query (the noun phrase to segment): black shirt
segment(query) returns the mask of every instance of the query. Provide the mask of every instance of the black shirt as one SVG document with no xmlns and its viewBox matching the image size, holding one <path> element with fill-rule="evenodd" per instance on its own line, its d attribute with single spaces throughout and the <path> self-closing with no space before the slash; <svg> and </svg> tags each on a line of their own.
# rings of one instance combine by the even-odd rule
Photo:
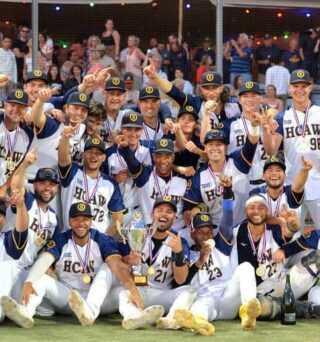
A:
<svg viewBox="0 0 320 342">
<path fill-rule="evenodd" d="M 280 50 L 276 45 L 272 45 L 271 47 L 262 46 L 257 49 L 256 52 L 255 57 L 257 61 L 262 60 L 269 59 L 269 60 L 279 55 L 280 51 Z M 266 65 L 262 64 L 258 64 L 258 67 L 259 73 L 265 74 L 267 69 L 272 65 L 270 63 Z"/>
</svg>

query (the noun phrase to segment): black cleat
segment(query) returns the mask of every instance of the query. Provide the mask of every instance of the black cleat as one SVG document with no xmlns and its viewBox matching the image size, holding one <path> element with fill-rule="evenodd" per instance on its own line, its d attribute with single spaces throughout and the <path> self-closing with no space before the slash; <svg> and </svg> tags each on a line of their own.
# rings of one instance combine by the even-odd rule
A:
<svg viewBox="0 0 320 342">
<path fill-rule="evenodd" d="M 303 257 L 302 257 L 301 261 L 302 267 L 303 265 L 314 278 L 319 278 L 320 270 L 320 251 L 318 250 L 313 250 L 312 252 L 307 255 Z M 311 269 L 310 265 L 313 265 L 311 264 L 315 264 L 317 269 L 316 273 Z"/>
</svg>

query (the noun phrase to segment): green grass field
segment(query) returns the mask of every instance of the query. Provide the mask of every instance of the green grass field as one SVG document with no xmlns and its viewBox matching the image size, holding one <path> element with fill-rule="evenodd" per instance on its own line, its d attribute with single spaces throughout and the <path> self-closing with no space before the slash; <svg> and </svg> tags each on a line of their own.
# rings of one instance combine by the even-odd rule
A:
<svg viewBox="0 0 320 342">
<path fill-rule="evenodd" d="M 47 341 L 53 341 L 58 342 L 62 341 L 93 342 L 97 341 L 103 342 L 187 342 L 197 340 L 210 340 L 231 342 L 235 341 L 276 342 L 298 341 L 309 342 L 313 342 L 320 341 L 320 320 L 298 320 L 297 326 L 281 326 L 279 322 L 258 322 L 256 330 L 248 332 L 241 331 L 239 321 L 219 321 L 214 324 L 216 328 L 216 336 L 208 337 L 199 336 L 187 331 L 179 331 L 159 330 L 154 327 L 150 327 L 133 331 L 128 331 L 121 328 L 121 319 L 119 315 L 111 315 L 113 316 L 103 317 L 96 321 L 95 325 L 91 327 L 82 327 L 74 317 L 68 316 L 59 316 L 48 319 L 36 319 L 34 328 L 28 330 L 19 328 L 11 322 L 7 320 L 0 326 L 0 342 L 23 341 L 24 342 Z"/>
</svg>

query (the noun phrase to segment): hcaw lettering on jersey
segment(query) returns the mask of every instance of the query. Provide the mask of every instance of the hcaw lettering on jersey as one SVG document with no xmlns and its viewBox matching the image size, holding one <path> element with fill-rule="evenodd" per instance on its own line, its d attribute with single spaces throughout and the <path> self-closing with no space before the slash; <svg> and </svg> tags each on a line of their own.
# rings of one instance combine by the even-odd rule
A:
<svg viewBox="0 0 320 342">
<path fill-rule="evenodd" d="M 20 161 L 22 159 L 23 153 L 15 151 L 13 154 L 12 159 L 13 162 L 17 165 Z M 0 158 L 6 160 L 10 157 L 9 156 L 4 146 L 0 146 Z M 5 174 L 6 175 L 7 175 L 11 174 L 13 170 L 10 170 L 6 169 Z"/>
<path fill-rule="evenodd" d="M 52 225 L 46 227 L 42 227 L 41 231 L 39 231 L 39 221 L 38 219 L 34 217 L 30 225 L 29 224 L 29 229 L 30 229 L 36 233 L 37 233 L 37 236 L 39 236 L 45 241 L 49 241 L 52 236 L 53 235 L 51 231 Z"/>
<path fill-rule="evenodd" d="M 218 186 L 218 187 L 212 190 L 206 191 L 205 190 L 205 194 L 207 197 L 207 201 L 211 201 L 215 199 L 216 197 L 220 197 L 223 193 L 223 188 L 222 186 Z"/>
<path fill-rule="evenodd" d="M 91 198 L 89 203 L 101 207 L 105 205 L 107 200 L 105 197 L 99 194 L 97 195 L 96 195 Z M 84 201 L 83 202 L 87 200 L 87 195 L 85 190 L 81 188 L 77 187 L 76 188 L 74 194 L 74 198 L 75 198 L 80 201 Z"/>
<path fill-rule="evenodd" d="M 90 260 L 85 270 L 82 267 L 81 263 L 79 262 L 74 262 L 71 260 L 64 260 L 63 265 L 63 272 L 69 273 L 73 273 L 77 274 L 82 273 L 90 273 L 95 271 L 95 262 L 94 260 Z"/>
<path fill-rule="evenodd" d="M 295 125 L 293 126 L 288 126 L 290 127 L 285 126 L 285 137 L 288 138 L 293 138 L 301 136 L 301 129 L 302 128 Z M 320 124 L 307 124 L 305 130 L 305 134 L 306 136 L 311 135 L 320 135 Z"/>
<path fill-rule="evenodd" d="M 210 254 L 207 261 L 206 261 L 201 270 L 206 270 L 208 274 L 208 277 L 209 281 L 212 281 L 223 276 L 222 275 L 221 269 L 214 264 L 214 261 L 212 257 L 212 254 Z"/>
</svg>

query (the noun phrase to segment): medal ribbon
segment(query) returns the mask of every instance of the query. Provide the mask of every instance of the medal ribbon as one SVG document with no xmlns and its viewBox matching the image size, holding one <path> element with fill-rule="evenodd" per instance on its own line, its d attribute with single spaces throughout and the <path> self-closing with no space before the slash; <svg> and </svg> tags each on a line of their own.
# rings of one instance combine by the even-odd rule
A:
<svg viewBox="0 0 320 342">
<path fill-rule="evenodd" d="M 39 234 L 43 231 L 45 231 L 47 227 L 43 227 L 43 230 L 42 227 L 41 210 L 41 209 L 38 202 L 37 200 L 37 204 L 39 215 L 39 226 L 37 230 Z M 49 217 L 49 209 L 47 209 L 47 211 L 46 216 Z"/>
<path fill-rule="evenodd" d="M 158 256 L 159 255 L 162 248 L 162 245 L 154 256 L 152 256 L 152 241 L 150 238 L 149 249 L 149 256 L 150 266 L 153 265 Z"/>
<path fill-rule="evenodd" d="M 105 126 L 104 124 L 106 131 L 107 129 L 109 140 L 110 141 L 112 141 L 112 131 L 111 126 L 107 115 L 105 122 Z"/>
<path fill-rule="evenodd" d="M 99 181 L 100 179 L 101 174 L 99 172 L 99 175 L 93 190 L 90 196 L 89 191 L 87 176 L 84 170 L 83 171 L 83 175 L 85 190 L 86 196 L 86 200 L 84 200 L 88 203 L 90 203 L 91 199 L 93 198 L 97 190 Z"/>
<path fill-rule="evenodd" d="M 241 117 L 243 126 L 246 134 L 246 137 L 249 133 L 248 127 L 246 121 L 243 117 Z"/>
<path fill-rule="evenodd" d="M 259 265 L 262 258 L 262 254 L 266 253 L 265 252 L 266 246 L 266 227 L 264 227 L 264 232 L 260 240 L 257 248 L 256 249 L 255 244 L 250 231 L 249 226 L 248 229 L 248 234 L 249 240 L 253 253 L 253 254 L 255 257 L 257 253 L 257 258 Z M 260 252 L 259 253 L 259 249 L 261 242 L 262 244 L 262 248 Z M 258 249 L 258 254 L 257 252 Z"/>
<path fill-rule="evenodd" d="M 273 213 L 272 206 L 272 201 L 273 201 L 271 197 L 267 191 L 267 200 L 270 211 L 272 216 L 276 217 L 278 216 L 280 204 L 283 192 L 281 192 L 276 202 L 276 207 L 274 212 Z"/>
<path fill-rule="evenodd" d="M 298 131 L 301 135 L 303 139 L 304 138 L 306 131 L 307 123 L 309 114 L 310 104 L 309 104 L 306 110 L 306 111 L 302 127 L 302 130 L 301 127 L 300 123 L 295 109 L 293 105 L 292 108 L 292 109 L 296 123 L 298 127 Z"/>
<path fill-rule="evenodd" d="M 15 148 L 18 138 L 20 132 L 20 128 L 18 126 L 17 128 L 14 136 L 14 140 L 13 145 L 11 140 L 9 131 L 6 128 L 6 137 L 8 149 L 8 153 L 11 158 L 13 158 L 13 156 Z"/>
<path fill-rule="evenodd" d="M 217 179 L 215 173 L 212 169 L 210 165 L 208 165 L 208 169 L 210 174 L 214 181 L 216 189 L 218 186 L 218 184 Z M 222 170 L 221 175 L 224 175 L 224 171 L 226 166 L 226 162 L 225 162 Z"/>
<path fill-rule="evenodd" d="M 146 138 L 146 140 L 151 140 L 149 135 L 147 126 L 143 123 L 143 127 Z M 156 139 L 157 133 L 160 127 L 160 122 L 158 119 L 157 124 L 155 129 L 154 138 L 153 136 L 153 141 L 157 140 Z"/>
<path fill-rule="evenodd" d="M 119 153 L 118 148 L 116 152 L 118 160 L 120 164 L 123 168 L 123 169 L 127 169 L 128 168 L 126 163 L 124 162 L 122 157 Z"/>
<path fill-rule="evenodd" d="M 171 172 L 170 179 L 164 191 L 164 194 L 162 194 L 162 191 L 161 191 L 158 179 L 158 177 L 154 170 L 153 171 L 153 175 L 155 183 L 156 189 L 157 187 L 158 192 L 160 195 L 162 197 L 166 195 L 168 195 L 170 187 L 170 186 L 172 179 L 172 175 L 173 177 L 172 170 Z"/>
<path fill-rule="evenodd" d="M 85 260 L 83 261 L 80 254 L 76 243 L 72 235 L 72 241 L 74 249 L 76 252 L 77 256 L 82 268 L 83 273 L 87 273 L 87 269 L 88 263 L 90 257 L 91 241 L 90 235 L 89 234 L 89 239 L 87 245 L 85 255 Z M 90 269 L 89 272 L 90 274 Z"/>
</svg>

